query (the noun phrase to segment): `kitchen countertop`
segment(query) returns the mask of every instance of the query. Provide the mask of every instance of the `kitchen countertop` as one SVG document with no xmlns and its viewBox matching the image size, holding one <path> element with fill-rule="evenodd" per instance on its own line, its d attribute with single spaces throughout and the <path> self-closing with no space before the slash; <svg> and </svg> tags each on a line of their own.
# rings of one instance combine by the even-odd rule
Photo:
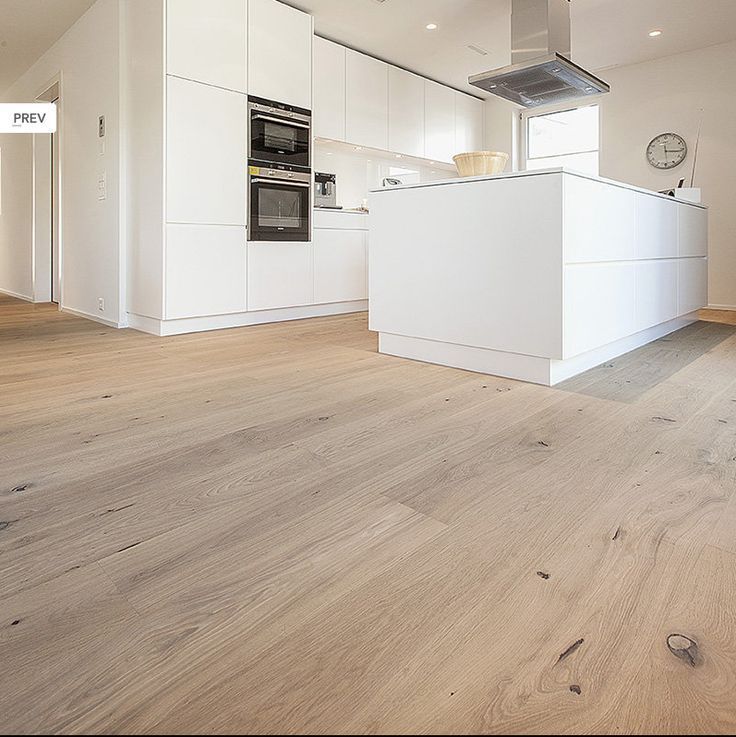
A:
<svg viewBox="0 0 736 737">
<path fill-rule="evenodd" d="M 321 212 L 339 213 L 362 214 L 367 215 L 369 211 L 358 208 L 331 208 L 315 206 L 314 205 L 313 210 Z"/>
<path fill-rule="evenodd" d="M 705 205 L 675 198 L 644 188 L 618 181 L 577 171 L 566 167 L 555 167 L 546 169 L 512 172 L 506 172 L 496 175 L 483 175 L 471 177 L 459 177 L 441 180 L 398 185 L 390 187 L 383 187 L 371 190 L 371 194 L 378 194 L 392 191 L 453 185 L 456 186 L 476 182 L 527 177 L 534 177 L 555 174 L 564 174 L 599 182 L 665 199 L 674 201 L 696 207 L 707 209 Z"/>
</svg>

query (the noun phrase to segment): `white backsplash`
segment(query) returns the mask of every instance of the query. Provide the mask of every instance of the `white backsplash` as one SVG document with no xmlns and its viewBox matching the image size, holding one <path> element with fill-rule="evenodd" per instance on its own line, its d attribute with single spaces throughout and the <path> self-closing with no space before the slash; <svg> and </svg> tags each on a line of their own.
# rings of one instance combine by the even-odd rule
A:
<svg viewBox="0 0 736 737">
<path fill-rule="evenodd" d="M 337 204 L 347 208 L 358 208 L 367 197 L 370 190 L 380 187 L 384 178 L 389 177 L 400 179 L 404 183 L 410 183 L 450 178 L 456 176 L 455 172 L 442 168 L 433 168 L 429 165 L 420 165 L 414 162 L 409 163 L 389 154 L 383 154 L 372 151 L 357 151 L 340 149 L 332 144 L 316 141 L 314 145 L 313 166 L 314 171 L 336 174 Z"/>
</svg>

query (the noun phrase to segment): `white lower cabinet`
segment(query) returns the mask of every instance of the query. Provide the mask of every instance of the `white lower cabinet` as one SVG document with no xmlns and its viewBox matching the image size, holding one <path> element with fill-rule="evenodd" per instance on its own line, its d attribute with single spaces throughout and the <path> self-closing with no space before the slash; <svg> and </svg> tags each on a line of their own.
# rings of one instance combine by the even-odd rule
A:
<svg viewBox="0 0 736 737">
<path fill-rule="evenodd" d="M 678 204 L 673 201 L 642 193 L 636 193 L 636 257 L 642 259 L 653 258 L 676 258 L 678 254 Z"/>
<path fill-rule="evenodd" d="M 367 300 L 367 254 L 366 249 L 367 231 L 362 230 L 314 229 L 314 300 L 316 304 L 360 300 Z"/>
<path fill-rule="evenodd" d="M 678 203 L 678 232 L 679 238 L 678 255 L 682 257 L 703 257 L 707 256 L 708 238 L 708 210 L 706 209 Z"/>
<path fill-rule="evenodd" d="M 188 224 L 167 224 L 166 229 L 165 289 L 166 319 L 172 319 L 215 315 L 246 311 L 246 227 Z"/>
<path fill-rule="evenodd" d="M 563 331 L 564 339 L 563 358 L 570 358 L 637 332 L 636 325 L 636 283 L 635 264 L 631 262 L 580 264 L 564 266 L 564 304 Z"/>
<path fill-rule="evenodd" d="M 685 315 L 703 307 L 708 304 L 708 258 L 683 258 L 678 261 L 678 315 Z"/>
<path fill-rule="evenodd" d="M 639 261 L 635 263 L 636 275 L 636 330 L 640 331 L 673 319 L 678 315 L 678 260 L 660 259 L 661 260 Z M 661 229 L 663 233 L 667 232 L 666 226 Z"/>
<path fill-rule="evenodd" d="M 247 280 L 248 292 L 248 310 L 264 310 L 308 305 L 314 303 L 313 273 L 313 243 L 297 242 L 250 242 L 248 246 Z"/>
</svg>

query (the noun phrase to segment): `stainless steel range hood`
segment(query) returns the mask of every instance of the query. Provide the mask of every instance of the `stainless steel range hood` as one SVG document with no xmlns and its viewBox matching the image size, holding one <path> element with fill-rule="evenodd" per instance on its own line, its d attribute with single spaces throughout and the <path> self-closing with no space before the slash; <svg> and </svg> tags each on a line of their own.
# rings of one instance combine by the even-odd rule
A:
<svg viewBox="0 0 736 737">
<path fill-rule="evenodd" d="M 570 0 L 512 0 L 511 33 L 512 46 L 511 65 L 472 76 L 468 80 L 472 85 L 525 107 L 529 108 L 575 100 L 589 96 L 609 92 L 610 88 L 608 84 L 570 61 Z"/>
</svg>

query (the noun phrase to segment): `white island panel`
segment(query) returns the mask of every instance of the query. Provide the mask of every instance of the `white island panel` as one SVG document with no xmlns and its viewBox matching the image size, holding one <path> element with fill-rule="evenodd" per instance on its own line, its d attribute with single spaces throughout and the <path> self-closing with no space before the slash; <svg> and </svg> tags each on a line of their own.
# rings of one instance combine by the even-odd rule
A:
<svg viewBox="0 0 736 737">
<path fill-rule="evenodd" d="M 561 310 L 562 306 L 562 242 L 561 175 L 553 174 L 520 180 L 504 179 L 395 190 L 373 194 L 371 199 L 369 265 L 370 330 L 436 340 L 473 347 L 486 347 L 491 339 L 496 350 L 562 358 Z M 533 204 L 533 216 L 519 210 L 519 197 Z"/>
<path fill-rule="evenodd" d="M 403 186 L 371 193 L 369 265 L 369 325 L 379 333 L 379 350 L 394 355 L 552 385 L 697 320 L 697 310 L 707 304 L 707 210 L 699 205 L 675 200 L 639 188 L 562 169 L 553 169 Z"/>
</svg>

